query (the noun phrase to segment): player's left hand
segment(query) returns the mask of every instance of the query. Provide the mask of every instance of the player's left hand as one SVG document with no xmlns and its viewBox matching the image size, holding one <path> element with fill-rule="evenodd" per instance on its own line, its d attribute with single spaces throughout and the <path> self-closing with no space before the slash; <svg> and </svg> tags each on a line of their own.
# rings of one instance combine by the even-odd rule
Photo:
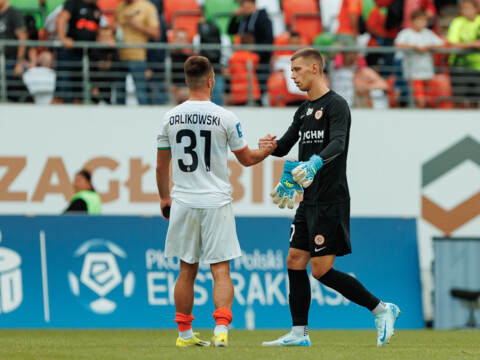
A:
<svg viewBox="0 0 480 360">
<path fill-rule="evenodd" d="M 162 218 L 169 220 L 170 216 L 170 208 L 172 204 L 172 200 L 169 195 L 167 198 L 163 198 L 160 200 L 160 204 L 161 214 Z"/>
<path fill-rule="evenodd" d="M 309 161 L 302 162 L 296 167 L 292 170 L 293 180 L 304 188 L 306 188 L 311 185 L 315 176 L 318 171 L 323 165 L 323 161 L 321 157 L 315 154 L 310 157 Z"/>
<path fill-rule="evenodd" d="M 291 209 L 294 207 L 295 193 L 302 195 L 303 191 L 302 187 L 294 181 L 291 171 L 300 163 L 297 161 L 294 162 L 290 161 L 286 161 L 284 165 L 282 176 L 279 183 L 272 191 L 270 195 L 273 199 L 273 203 L 278 205 L 282 210 L 286 206 Z"/>
</svg>

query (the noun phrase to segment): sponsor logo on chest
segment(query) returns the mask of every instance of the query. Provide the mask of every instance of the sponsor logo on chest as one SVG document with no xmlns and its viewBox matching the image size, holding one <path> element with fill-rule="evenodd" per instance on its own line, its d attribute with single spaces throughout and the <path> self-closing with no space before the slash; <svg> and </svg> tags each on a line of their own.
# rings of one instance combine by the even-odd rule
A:
<svg viewBox="0 0 480 360">
<path fill-rule="evenodd" d="M 321 129 L 322 130 L 306 130 L 300 131 L 300 138 L 303 144 L 314 143 L 323 143 L 324 136 L 325 130 Z M 305 114 L 301 116 L 301 119 L 307 116 L 314 114 L 314 119 L 318 120 L 322 117 L 324 110 L 323 106 L 322 108 L 314 112 L 314 108 L 309 108 Z M 316 121 L 314 127 L 318 127 Z"/>
<path fill-rule="evenodd" d="M 302 141 L 311 140 L 321 140 L 319 142 L 323 142 L 324 134 L 324 130 L 308 130 L 301 133 Z M 313 142 L 317 142 L 318 141 L 315 141 Z"/>
</svg>

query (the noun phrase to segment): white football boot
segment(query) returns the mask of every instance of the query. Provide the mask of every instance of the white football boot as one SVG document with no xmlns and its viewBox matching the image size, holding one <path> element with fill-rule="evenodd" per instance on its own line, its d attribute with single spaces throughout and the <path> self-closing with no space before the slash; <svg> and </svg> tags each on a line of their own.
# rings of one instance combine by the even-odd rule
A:
<svg viewBox="0 0 480 360">
<path fill-rule="evenodd" d="M 309 336 L 307 335 L 305 336 L 296 334 L 292 332 L 291 332 L 276 340 L 268 342 L 264 342 L 263 341 L 262 346 L 311 346 L 311 342 Z"/>
<path fill-rule="evenodd" d="M 394 333 L 394 324 L 396 320 L 401 312 L 399 308 L 395 304 L 389 303 L 385 303 L 387 309 L 383 312 L 375 317 L 375 324 L 377 331 L 377 347 L 381 347 L 386 345 L 391 337 Z"/>
</svg>

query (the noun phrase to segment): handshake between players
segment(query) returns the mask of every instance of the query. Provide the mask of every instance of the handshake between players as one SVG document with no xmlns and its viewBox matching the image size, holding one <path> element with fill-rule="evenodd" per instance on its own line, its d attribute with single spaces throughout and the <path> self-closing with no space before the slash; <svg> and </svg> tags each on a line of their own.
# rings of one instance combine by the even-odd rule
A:
<svg viewBox="0 0 480 360">
<path fill-rule="evenodd" d="M 275 187 L 270 194 L 273 199 L 273 203 L 278 205 L 282 210 L 286 205 L 289 209 L 293 209 L 295 200 L 294 199 L 295 193 L 302 197 L 303 193 L 303 189 L 311 185 L 316 174 L 323 165 L 323 161 L 321 157 L 313 154 L 308 161 L 298 162 L 300 161 L 286 161 L 284 165 L 283 172 L 279 183 Z M 271 143 L 276 138 L 269 134 L 259 140 L 259 149 L 272 146 Z"/>
</svg>

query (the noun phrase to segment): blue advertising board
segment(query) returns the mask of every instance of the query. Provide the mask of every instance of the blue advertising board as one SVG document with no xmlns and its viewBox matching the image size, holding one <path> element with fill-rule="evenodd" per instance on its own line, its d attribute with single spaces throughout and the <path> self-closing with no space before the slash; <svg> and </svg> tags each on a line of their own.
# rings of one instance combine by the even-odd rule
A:
<svg viewBox="0 0 480 360">
<path fill-rule="evenodd" d="M 0 328 L 175 328 L 173 292 L 179 269 L 178 259 L 165 259 L 163 252 L 168 222 L 158 217 L 88 216 L 0 216 Z M 335 267 L 356 277 L 373 293 L 384 301 L 395 302 L 405 313 L 395 326 L 399 328 L 423 328 L 415 219 L 391 219 L 354 218 L 351 223 L 353 254 L 337 258 Z M 288 301 L 288 281 L 285 260 L 289 245 L 290 218 L 248 218 L 236 218 L 238 234 L 243 253 L 242 257 L 231 261 L 231 269 L 235 290 L 233 309 L 234 319 L 232 325 L 236 328 L 289 328 L 291 323 Z M 373 315 L 312 278 L 312 301 L 309 324 L 310 328 L 351 329 L 373 328 Z M 214 326 L 212 292 L 213 281 L 208 266 L 201 264 L 195 285 L 194 328 L 209 328 Z"/>
</svg>

